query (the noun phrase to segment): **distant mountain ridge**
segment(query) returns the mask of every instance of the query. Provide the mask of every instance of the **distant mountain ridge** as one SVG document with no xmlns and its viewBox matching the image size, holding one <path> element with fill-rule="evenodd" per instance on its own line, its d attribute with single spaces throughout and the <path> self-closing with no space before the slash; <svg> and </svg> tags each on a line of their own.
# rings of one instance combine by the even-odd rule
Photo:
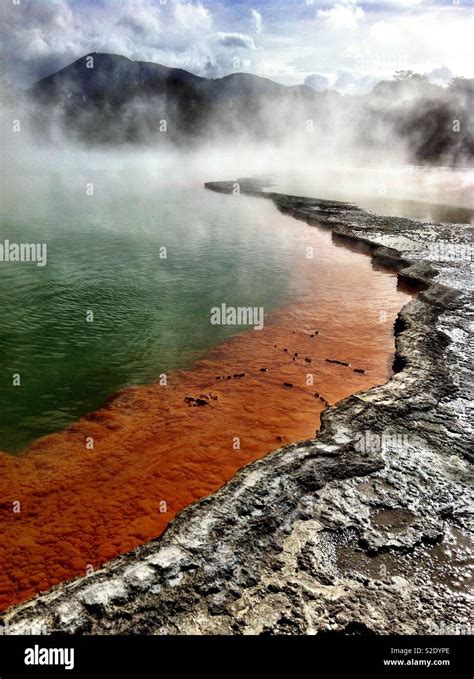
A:
<svg viewBox="0 0 474 679">
<path fill-rule="evenodd" d="M 242 137 L 251 141 L 264 140 L 277 143 L 300 143 L 304 149 L 317 151 L 335 144 L 339 152 L 358 150 L 362 154 L 381 151 L 391 145 L 404 144 L 415 162 L 470 163 L 474 157 L 473 125 L 470 113 L 474 103 L 472 81 L 459 81 L 447 90 L 427 82 L 420 76 L 379 83 L 371 94 L 362 96 L 340 95 L 333 91 L 317 92 L 305 85 L 287 86 L 259 76 L 246 73 L 235 73 L 216 79 L 203 78 L 184 70 L 150 62 L 133 61 L 121 55 L 96 52 L 84 56 L 58 71 L 36 82 L 28 91 L 29 100 L 34 106 L 36 127 L 45 135 L 51 126 L 51 119 L 68 136 L 90 143 L 142 143 L 155 142 L 187 145 L 213 139 Z M 460 129 L 455 133 L 455 119 Z"/>
<path fill-rule="evenodd" d="M 218 133 L 232 133 L 252 116 L 252 124 L 259 127 L 255 115 L 267 104 L 283 104 L 290 107 L 304 100 L 310 101 L 315 93 L 306 86 L 288 87 L 251 74 L 237 73 L 213 80 L 197 76 L 182 69 L 172 68 L 149 62 L 133 61 L 120 55 L 101 53 L 90 53 L 57 72 L 36 82 L 29 90 L 30 99 L 41 106 L 54 107 L 63 111 L 65 129 L 85 139 L 108 142 L 127 141 L 139 141 L 159 131 L 161 121 L 166 120 L 168 140 L 177 143 L 211 133 L 213 129 Z M 266 131 L 262 125 L 259 132 Z"/>
<path fill-rule="evenodd" d="M 115 91 L 117 87 L 125 87 L 128 94 L 141 90 L 151 92 L 154 88 L 169 87 L 176 85 L 196 88 L 196 90 L 209 95 L 230 94 L 234 92 L 237 84 L 240 90 L 254 93 L 259 90 L 267 95 L 279 95 L 288 91 L 300 91 L 309 95 L 314 91 L 306 85 L 285 86 L 263 77 L 245 73 L 235 73 L 216 79 L 210 79 L 195 75 L 183 69 L 164 66 L 153 62 L 134 61 L 121 55 L 95 52 L 84 56 L 60 70 L 37 81 L 30 90 L 34 94 L 64 95 L 64 90 L 72 87 L 79 95 L 96 96 L 102 93 Z"/>
</svg>

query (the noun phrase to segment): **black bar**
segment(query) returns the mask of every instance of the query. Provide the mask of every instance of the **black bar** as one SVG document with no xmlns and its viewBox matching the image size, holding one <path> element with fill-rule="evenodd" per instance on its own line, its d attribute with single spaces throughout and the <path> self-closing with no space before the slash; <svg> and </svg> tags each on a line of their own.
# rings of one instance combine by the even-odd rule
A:
<svg viewBox="0 0 474 679">
<path fill-rule="evenodd" d="M 453 677 L 460 679 L 473 678 L 472 647 L 472 636 L 347 636 L 336 634 L 321 634 L 316 636 L 205 636 L 74 636 L 62 635 L 40 636 L 0 636 L 0 679 L 21 679 L 31 677 L 109 677 L 158 678 L 162 675 L 172 673 L 179 676 L 184 672 L 224 676 L 228 673 L 235 675 L 241 667 L 246 676 L 256 673 L 258 662 L 264 669 L 263 678 L 274 668 L 280 673 L 289 669 L 292 675 L 309 672 L 311 679 L 341 676 L 386 677 Z M 64 665 L 25 665 L 26 659 L 36 661 L 61 661 L 72 666 L 67 670 Z M 53 654 L 41 649 L 58 649 Z M 73 649 L 75 654 L 65 653 L 65 649 Z"/>
</svg>

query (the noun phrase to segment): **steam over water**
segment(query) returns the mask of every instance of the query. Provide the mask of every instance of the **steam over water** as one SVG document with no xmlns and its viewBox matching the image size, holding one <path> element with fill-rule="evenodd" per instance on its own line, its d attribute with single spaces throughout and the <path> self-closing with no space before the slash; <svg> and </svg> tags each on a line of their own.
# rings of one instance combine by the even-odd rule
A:
<svg viewBox="0 0 474 679">
<path fill-rule="evenodd" d="M 123 387 L 152 381 L 177 368 L 187 368 L 210 348 L 246 328 L 209 324 L 211 308 L 224 302 L 229 305 L 263 307 L 266 314 L 290 301 L 298 285 L 295 258 L 303 256 L 296 235 L 298 226 L 289 221 L 287 228 L 273 228 L 274 207 L 258 199 L 234 200 L 202 190 L 204 180 L 233 178 L 246 167 L 245 154 L 240 153 L 241 167 L 216 153 L 161 157 L 153 152 L 71 152 L 60 155 L 44 150 L 30 155 L 27 148 L 19 149 L 8 160 L 8 175 L 4 177 L 1 207 L 1 242 L 47 244 L 47 266 L 41 268 L 32 263 L 1 262 L 1 298 L 2 326 L 0 336 L 0 449 L 16 453 L 37 437 L 61 429 L 84 414 L 100 407 L 112 393 Z M 279 189 L 355 200 L 354 187 L 361 197 L 376 193 L 378 184 L 361 173 L 349 192 L 346 175 L 338 173 L 339 181 L 333 181 L 334 174 L 321 171 L 282 179 Z M 260 165 L 253 158 L 252 169 L 258 171 L 274 160 L 268 152 Z M 13 374 L 20 374 L 21 386 L 12 387 Z"/>
<path fill-rule="evenodd" d="M 15 456 L 0 452 L 0 493 L 5 509 L 22 497 L 21 521 L 7 508 L 2 513 L 0 610 L 79 574 L 160 535 L 179 510 L 218 489 L 243 466 L 284 445 L 314 437 L 322 410 L 348 396 L 385 382 L 390 375 L 394 351 L 393 326 L 397 312 L 411 297 L 398 287 L 396 275 L 373 265 L 369 257 L 334 244 L 330 232 L 311 227 L 278 212 L 270 200 L 220 195 L 203 189 L 202 180 L 242 174 L 234 167 L 187 167 L 185 162 L 168 167 L 131 155 L 120 164 L 99 155 L 88 163 L 52 166 L 41 172 L 11 174 L 1 219 L 9 241 L 45 241 L 48 246 L 47 267 L 30 262 L 3 263 L 0 450 L 24 453 Z M 263 329 L 211 324 L 211 310 L 221 306 L 264 308 Z M 139 385 L 119 393 L 102 408 L 118 388 Z M 21 375 L 21 386 L 14 386 L 12 376 Z M 33 439 L 46 432 L 55 432 L 30 444 Z M 166 372 L 166 386 L 159 378 Z M 85 193 L 92 183 L 93 195 Z"/>
<path fill-rule="evenodd" d="M 203 190 L 201 181 L 172 183 L 159 174 L 152 175 L 144 171 L 72 175 L 46 170 L 35 187 L 28 183 L 36 177 L 27 177 L 28 190 L 2 207 L 2 237 L 18 243 L 47 243 L 48 254 L 47 266 L 41 268 L 32 263 L 2 263 L 0 358 L 3 369 L 0 384 L 0 448 L 15 453 L 36 437 L 62 428 L 81 415 L 102 406 L 108 396 L 125 386 L 147 382 L 176 368 L 188 366 L 208 349 L 239 330 L 234 326 L 210 325 L 210 308 L 222 302 L 238 306 L 263 306 L 268 313 L 291 295 L 294 280 L 287 233 L 270 228 L 272 208 L 261 201 L 230 200 Z M 22 386 L 12 388 L 12 377 L 19 372 Z M 92 181 L 94 194 L 86 196 L 86 180 Z M 25 187 L 24 177 L 17 180 Z"/>
</svg>

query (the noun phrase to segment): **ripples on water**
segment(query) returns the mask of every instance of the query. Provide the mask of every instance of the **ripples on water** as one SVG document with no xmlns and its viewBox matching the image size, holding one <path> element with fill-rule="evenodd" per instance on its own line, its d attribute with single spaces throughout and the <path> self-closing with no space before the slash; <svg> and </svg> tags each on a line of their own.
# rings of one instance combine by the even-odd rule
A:
<svg viewBox="0 0 474 679">
<path fill-rule="evenodd" d="M 17 452 L 40 435 L 62 429 L 83 414 L 95 410 L 120 388 L 155 380 L 162 373 L 189 366 L 211 348 L 241 329 L 209 325 L 209 308 L 224 301 L 235 306 L 264 306 L 266 314 L 290 300 L 296 284 L 294 257 L 299 244 L 294 235 L 297 224 L 288 221 L 289 227 L 271 228 L 275 213 L 272 204 L 256 199 L 235 200 L 202 190 L 202 181 L 215 178 L 210 171 L 191 181 L 181 167 L 166 171 L 131 163 L 126 155 L 117 167 L 99 154 L 90 165 L 83 158 L 76 166 L 72 158 L 55 170 L 54 162 L 32 171 L 10 172 L 2 186 L 0 214 L 0 240 L 48 243 L 48 265 L 41 269 L 32 264 L 1 263 L 0 305 L 2 316 L 0 335 L 0 450 Z M 327 188 L 313 181 L 303 186 L 293 178 L 291 187 L 329 197 Z M 379 199 L 378 204 L 366 205 L 393 214 L 398 208 Z M 21 373 L 21 387 L 12 388 L 12 373 Z M 87 183 L 94 183 L 94 196 L 86 196 Z M 85 322 L 88 309 L 94 312 L 94 323 Z M 159 259 L 161 246 L 167 247 L 167 260 Z"/>
<path fill-rule="evenodd" d="M 174 188 L 156 177 L 101 176 L 95 180 L 93 198 L 85 195 L 86 176 L 72 177 L 45 173 L 39 186 L 15 201 L 7 195 L 0 215 L 2 242 L 6 237 L 12 242 L 47 242 L 49 263 L 43 269 L 31 263 L 2 263 L 0 299 L 2 322 L 0 337 L 0 449 L 15 453 L 36 437 L 63 428 L 81 415 L 100 407 L 112 393 L 125 386 L 148 382 L 176 368 L 188 366 L 209 348 L 240 330 L 227 326 L 211 326 L 208 319 L 211 307 L 224 301 L 237 306 L 264 306 L 268 313 L 291 294 L 293 276 L 288 251 L 288 234 L 271 231 L 272 207 L 260 201 L 235 201 L 230 211 L 228 198 L 204 191 L 201 182 Z M 12 387 L 12 373 L 21 373 L 21 387 Z M 94 323 L 85 322 L 88 309 L 94 312 Z M 167 247 L 167 259 L 160 259 L 160 247 Z"/>
</svg>

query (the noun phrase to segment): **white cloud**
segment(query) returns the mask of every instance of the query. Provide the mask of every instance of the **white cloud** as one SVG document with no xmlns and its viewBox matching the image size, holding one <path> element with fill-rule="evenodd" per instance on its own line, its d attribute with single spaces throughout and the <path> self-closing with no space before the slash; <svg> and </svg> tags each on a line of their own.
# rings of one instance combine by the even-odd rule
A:
<svg viewBox="0 0 474 679">
<path fill-rule="evenodd" d="M 227 48 L 236 49 L 248 49 L 255 50 L 256 48 L 254 41 L 252 37 L 241 33 L 229 33 L 219 32 L 214 35 L 219 43 L 219 44 Z"/>
<path fill-rule="evenodd" d="M 377 79 L 368 74 L 361 74 L 343 70 L 339 70 L 336 75 L 332 84 L 333 88 L 342 94 L 359 94 L 369 92 L 377 82 Z"/>
<path fill-rule="evenodd" d="M 298 37 L 298 49 L 291 43 L 283 42 L 277 56 L 280 67 L 280 80 L 293 83 L 296 77 L 302 83 L 306 77 L 316 72 L 329 78 L 332 87 L 338 79 L 338 70 L 347 74 L 339 80 L 340 89 L 364 92 L 372 83 L 391 78 L 396 70 L 410 69 L 420 73 L 428 73 L 444 65 L 455 75 L 473 78 L 474 74 L 472 58 L 472 20 L 467 6 L 442 6 L 418 4 L 408 9 L 400 9 L 398 3 L 380 4 L 376 11 L 371 11 L 365 2 L 363 19 L 351 24 L 351 29 L 329 30 L 327 16 L 317 18 L 312 24 L 301 25 Z M 344 3 L 344 9 L 355 10 L 356 2 Z M 286 55 L 286 69 L 281 55 Z M 347 72 L 354 77 L 349 83 Z M 286 71 L 288 78 L 284 80 L 282 76 Z M 286 33 L 291 34 L 288 26 Z"/>
<path fill-rule="evenodd" d="M 257 10 L 252 8 L 251 11 L 251 15 L 254 22 L 255 31 L 258 35 L 262 32 L 263 26 L 263 22 L 261 13 Z"/>
<path fill-rule="evenodd" d="M 433 69 L 431 72 L 424 74 L 428 77 L 429 81 L 437 85 L 444 86 L 448 86 L 454 76 L 451 70 L 445 66 Z"/>
<path fill-rule="evenodd" d="M 331 30 L 351 29 L 355 28 L 364 16 L 364 10 L 360 7 L 357 6 L 355 2 L 349 1 L 351 2 L 340 2 L 336 4 L 330 9 L 317 11 L 317 18 L 324 22 L 327 28 Z"/>
<path fill-rule="evenodd" d="M 369 33 L 370 38 L 375 42 L 384 45 L 391 44 L 397 41 L 398 37 L 398 31 L 394 24 L 388 21 L 383 20 L 381 21 L 376 21 L 371 27 Z"/>
<path fill-rule="evenodd" d="M 209 9 L 208 9 L 201 4 L 183 3 L 180 2 L 175 5 L 174 10 L 174 17 L 180 29 L 194 33 L 205 31 L 211 28 L 212 24 L 212 15 Z"/>
<path fill-rule="evenodd" d="M 397 69 L 411 69 L 424 74 L 445 65 L 455 75 L 472 77 L 472 24 L 466 3 L 442 7 L 418 2 L 378 2 L 377 12 L 371 9 L 372 2 L 352 0 L 335 0 L 329 7 L 326 2 L 317 13 L 314 6 L 302 4 L 299 14 L 289 2 L 278 12 L 270 12 L 262 18 L 260 11 L 247 4 L 244 18 L 239 3 L 198 1 L 161 3 L 157 0 L 104 0 L 99 2 L 71 0 L 23 0 L 20 6 L 4 1 L 0 26 L 0 59 L 7 79 L 24 84 L 55 71 L 87 53 L 94 51 L 114 52 L 136 60 L 152 61 L 189 70 L 199 75 L 216 77 L 234 71 L 233 58 L 237 56 L 249 71 L 289 84 L 301 83 L 308 75 L 317 74 L 329 78 L 332 87 L 340 71 L 354 75 L 352 85 L 344 75 L 346 87 L 366 87 L 367 81 L 390 78 Z M 246 23 L 254 29 L 245 34 L 242 28 Z"/>
<path fill-rule="evenodd" d="M 128 2 L 119 7 L 119 16 L 118 25 L 130 28 L 135 33 L 144 36 L 158 33 L 161 28 L 161 19 L 159 7 L 145 0 L 136 0 L 132 3 Z"/>
<path fill-rule="evenodd" d="M 311 74 L 307 76 L 304 80 L 304 84 L 318 92 L 327 90 L 329 86 L 329 78 L 320 74 L 314 73 L 316 74 Z"/>
</svg>

